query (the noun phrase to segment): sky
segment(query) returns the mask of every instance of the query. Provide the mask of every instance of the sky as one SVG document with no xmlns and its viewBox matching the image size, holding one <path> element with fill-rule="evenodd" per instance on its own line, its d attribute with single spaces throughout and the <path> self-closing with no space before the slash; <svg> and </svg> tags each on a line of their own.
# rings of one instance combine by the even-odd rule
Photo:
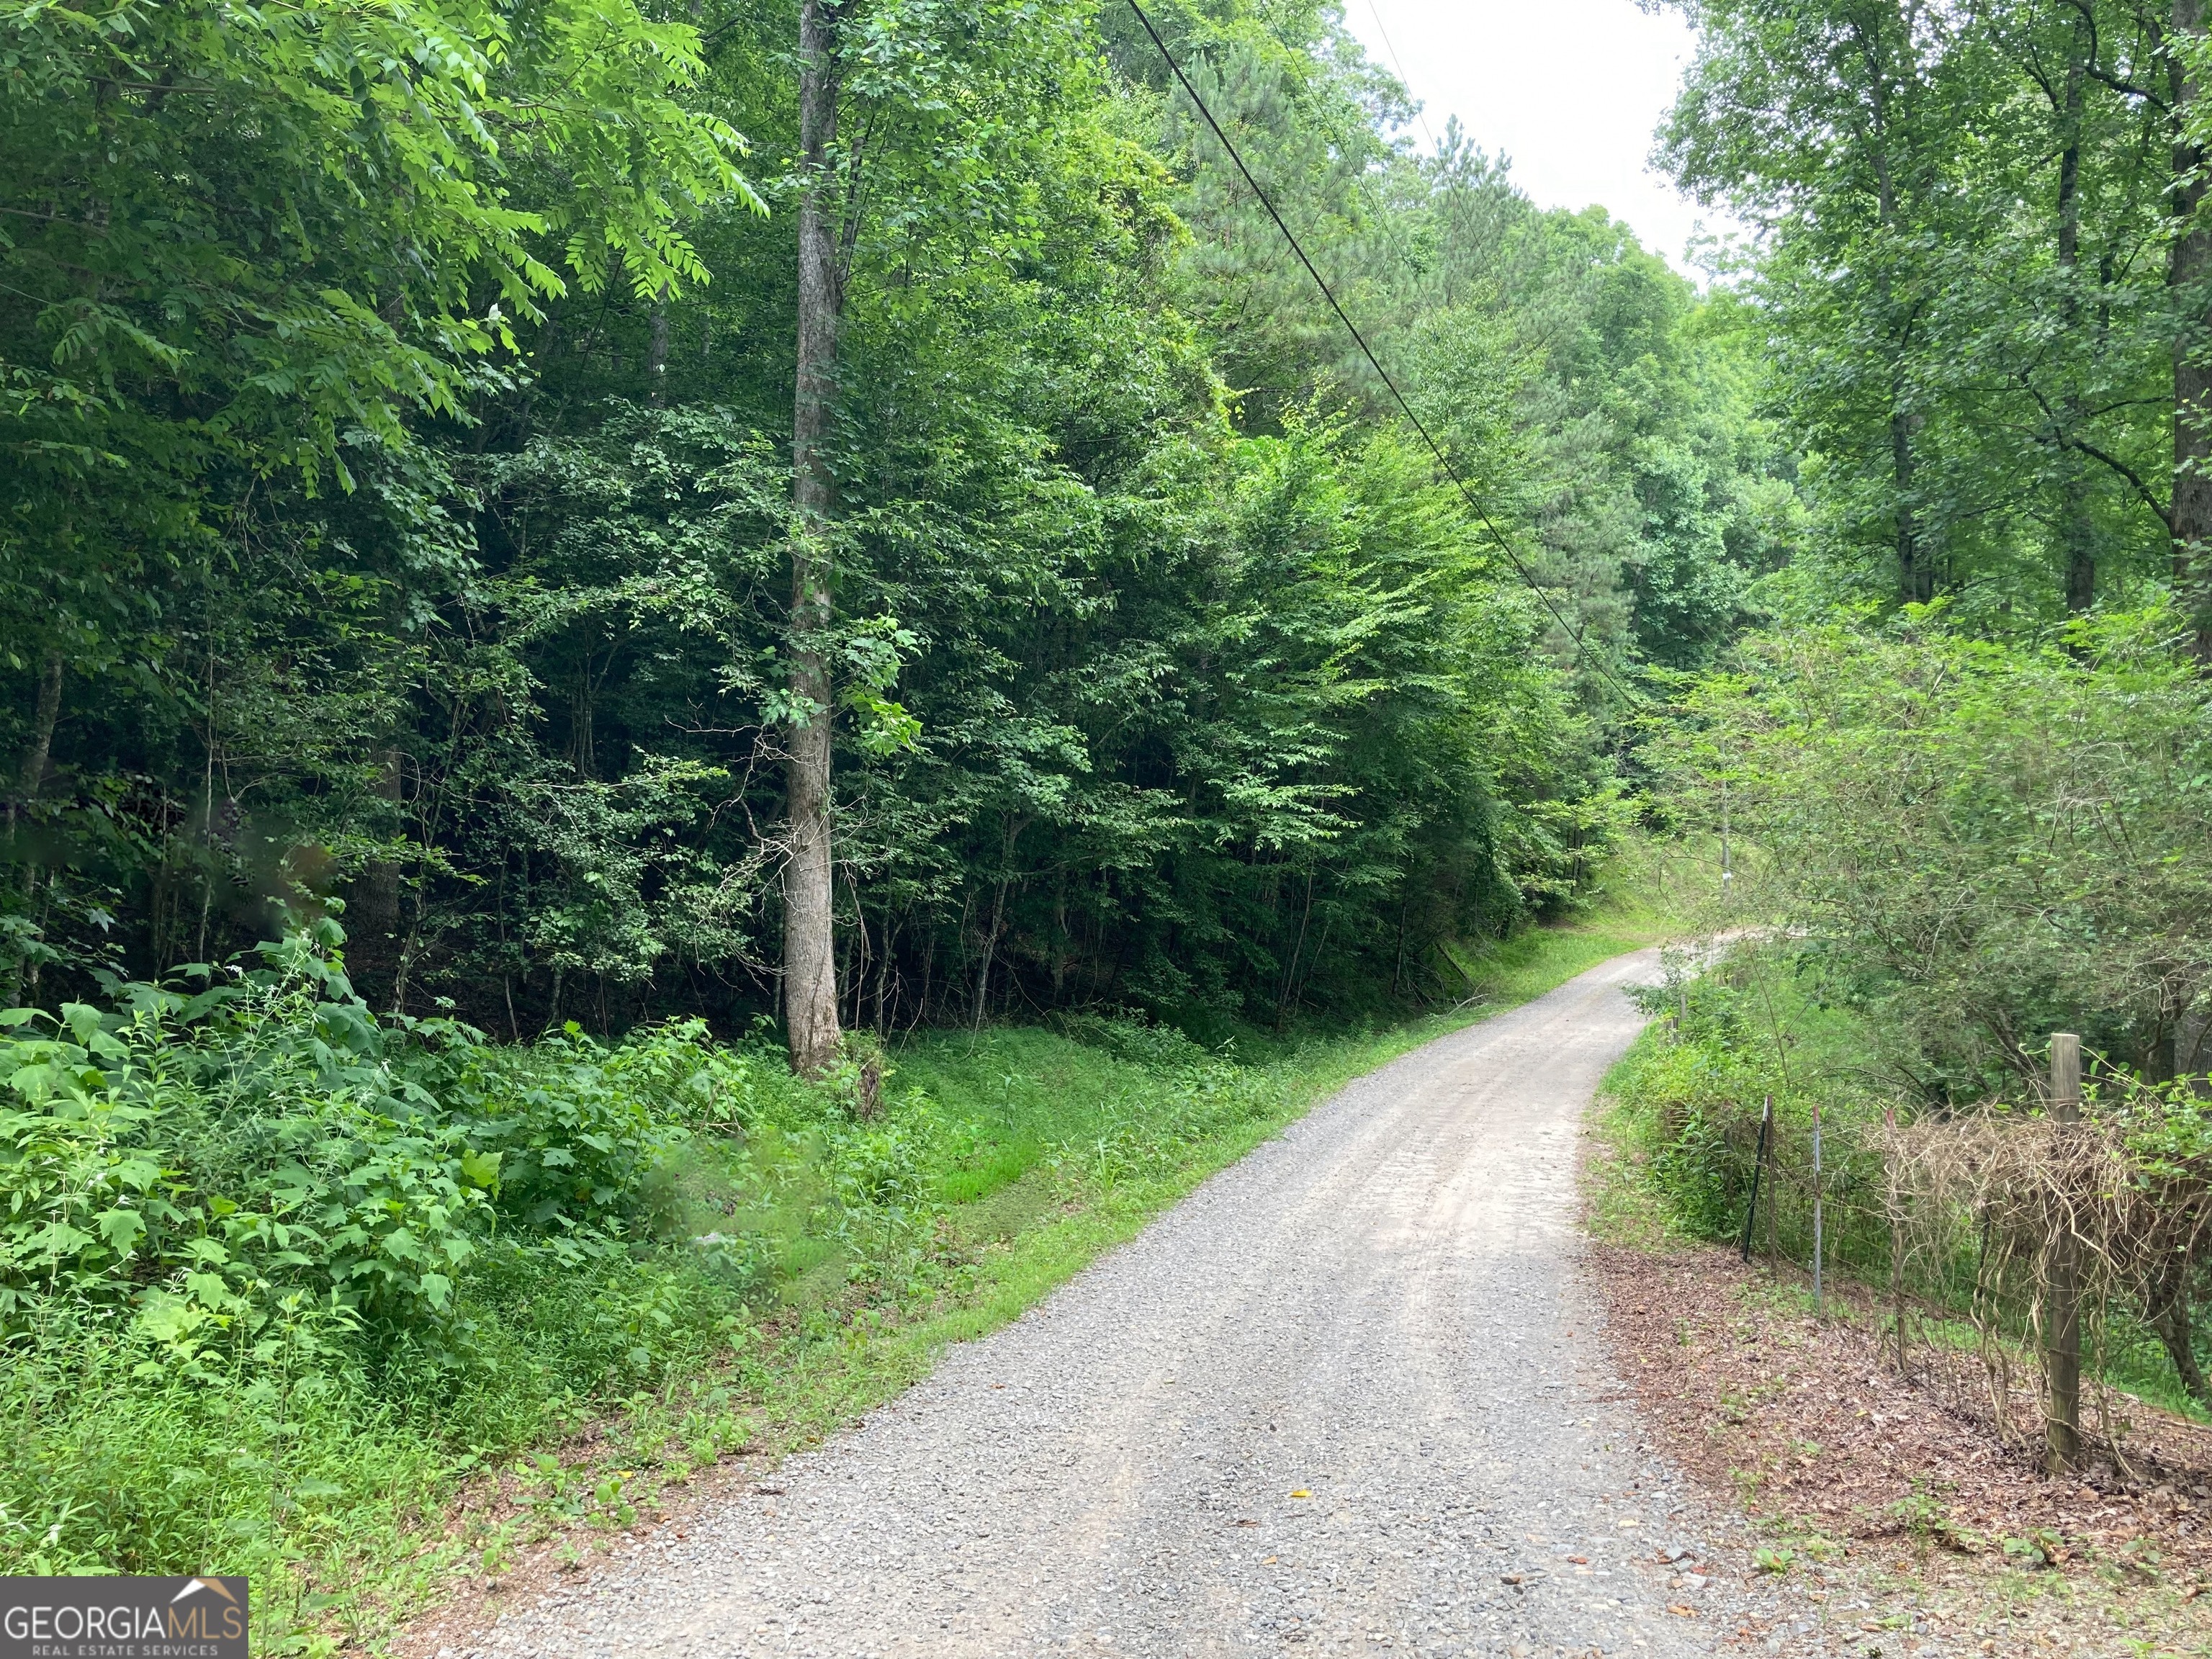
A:
<svg viewBox="0 0 2212 1659">
<path fill-rule="evenodd" d="M 1347 23 L 1376 63 L 1396 72 L 1424 108 L 1410 135 L 1425 149 L 1455 114 L 1475 144 L 1511 158 L 1513 179 L 1539 205 L 1579 210 L 1595 202 L 1632 225 L 1644 245 L 1689 273 L 1684 249 L 1699 222 L 1717 234 L 1735 228 L 1724 214 L 1698 207 L 1646 166 L 1656 127 L 1692 50 L 1693 35 L 1677 13 L 1647 14 L 1632 0 L 1341 0 Z"/>
</svg>

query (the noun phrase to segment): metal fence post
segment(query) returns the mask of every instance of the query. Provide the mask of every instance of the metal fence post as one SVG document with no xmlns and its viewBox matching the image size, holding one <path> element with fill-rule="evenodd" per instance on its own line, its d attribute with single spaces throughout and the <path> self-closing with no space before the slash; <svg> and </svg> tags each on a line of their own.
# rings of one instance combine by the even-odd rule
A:
<svg viewBox="0 0 2212 1659">
<path fill-rule="evenodd" d="M 1816 1318 L 1824 1316 L 1824 1243 L 1822 1177 L 1822 1131 L 1820 1105 L 1817 1098 L 1813 1102 L 1812 1133 L 1813 1202 L 1813 1282 Z"/>
<path fill-rule="evenodd" d="M 1741 1258 L 1747 1264 L 1749 1261 L 1755 1220 L 1757 1215 L 1761 1180 L 1766 1158 L 1770 1130 L 1773 1117 L 1773 1097 L 1770 1093 L 1765 1096 L 1758 1139 L 1752 1186 L 1741 1241 Z"/>
<path fill-rule="evenodd" d="M 1898 1164 L 1899 1156 L 1896 1142 L 1897 1118 L 1894 1105 L 1885 1108 L 1886 1145 L 1885 1159 L 1891 1239 L 1891 1291 L 1898 1360 L 1901 1376 L 1908 1374 L 1905 1311 L 1903 1280 L 1904 1249 L 1901 1185 Z"/>
</svg>

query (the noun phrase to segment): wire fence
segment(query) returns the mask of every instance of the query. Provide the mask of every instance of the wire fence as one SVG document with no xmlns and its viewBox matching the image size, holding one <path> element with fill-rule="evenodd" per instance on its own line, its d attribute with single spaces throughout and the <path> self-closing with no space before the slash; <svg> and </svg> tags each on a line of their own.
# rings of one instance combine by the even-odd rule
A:
<svg viewBox="0 0 2212 1659">
<path fill-rule="evenodd" d="M 2161 1349 L 2185 1391 L 2206 1399 L 2194 1342 L 2200 1282 L 2212 1260 L 2212 1139 L 2201 1079 L 2155 1089 L 2111 1077 L 2094 1081 L 2078 1121 L 2047 1100 L 2026 1108 L 2001 1105 L 1900 1122 L 1895 1112 L 1820 1117 L 1817 1104 L 1767 1100 L 1662 1108 L 1661 1144 L 1695 1158 L 1728 1206 L 1742 1249 L 1817 1283 L 1847 1274 L 1881 1304 L 1887 1356 L 1914 1382 L 2014 1451 L 2062 1470 L 2095 1470 L 2144 1485 L 2212 1471 L 2212 1426 L 2149 1406 L 2124 1383 L 2129 1358 Z"/>
</svg>

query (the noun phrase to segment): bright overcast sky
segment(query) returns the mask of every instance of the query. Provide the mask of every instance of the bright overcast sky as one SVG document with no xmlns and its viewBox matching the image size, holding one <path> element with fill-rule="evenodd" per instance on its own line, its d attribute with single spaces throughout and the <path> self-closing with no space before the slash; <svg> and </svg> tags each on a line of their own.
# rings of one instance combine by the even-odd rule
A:
<svg viewBox="0 0 2212 1659">
<path fill-rule="evenodd" d="M 1455 114 L 1475 144 L 1510 158 L 1513 179 L 1540 205 L 1579 210 L 1595 202 L 1630 224 L 1644 244 L 1686 271 L 1683 248 L 1701 219 L 1712 232 L 1734 228 L 1723 216 L 1701 209 L 1645 167 L 1657 123 L 1670 104 L 1694 38 L 1678 14 L 1648 15 L 1632 0 L 1341 0 L 1347 23 L 1379 64 L 1395 70 L 1424 107 L 1410 134 L 1425 150 Z"/>
</svg>

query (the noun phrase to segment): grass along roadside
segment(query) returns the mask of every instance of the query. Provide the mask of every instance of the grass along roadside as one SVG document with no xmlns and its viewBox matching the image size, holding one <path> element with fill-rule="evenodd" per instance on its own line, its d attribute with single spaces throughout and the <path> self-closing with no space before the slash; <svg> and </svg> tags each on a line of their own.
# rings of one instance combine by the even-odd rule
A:
<svg viewBox="0 0 2212 1659">
<path fill-rule="evenodd" d="M 1198 1135 L 1169 1140 L 1129 1131 L 1193 1084 L 1193 1051 L 1173 1033 L 1069 1022 L 1066 1032 L 1018 1027 L 920 1039 L 896 1056 L 898 1081 L 975 1112 L 988 1137 L 939 1187 L 962 1195 L 939 1212 L 934 1237 L 951 1277 L 938 1291 L 888 1302 L 845 1292 L 811 1309 L 793 1299 L 773 1320 L 765 1347 L 689 1386 L 714 1401 L 724 1420 L 715 1458 L 690 1456 L 659 1432 L 666 1412 L 631 1401 L 512 1469 L 485 1472 L 466 1483 L 416 1559 L 427 1571 L 413 1603 L 445 1590 L 449 1599 L 404 1634 L 399 1651 L 428 1654 L 646 1526 L 675 1519 L 732 1480 L 753 1480 L 787 1454 L 816 1443 L 927 1375 L 946 1345 L 983 1336 L 1009 1322 L 1182 1197 L 1348 1083 L 1431 1040 L 1540 995 L 1601 962 L 1666 938 L 1664 914 L 1617 900 L 1568 925 L 1529 930 L 1465 961 L 1471 995 L 1460 1008 L 1381 1030 L 1278 1042 L 1243 1034 L 1248 1109 Z M 594 1497 L 556 1516 L 534 1503 L 532 1468 L 556 1458 L 572 1492 L 605 1492 L 601 1469 L 627 1470 L 623 1495 L 611 1505 Z"/>
<path fill-rule="evenodd" d="M 671 1024 L 605 1046 L 574 1031 L 507 1048 L 449 1024 L 378 1022 L 345 984 L 337 937 L 289 939 L 212 998 L 159 987 L 123 988 L 110 1008 L 12 1016 L 0 1042 L 0 1408 L 14 1434 L 0 1470 L 0 1573 L 246 1571 L 254 1581 L 256 1649 L 295 1655 L 389 1647 L 404 1621 L 532 1558 L 575 1564 L 716 1479 L 817 1439 L 923 1375 L 944 1345 L 999 1326 L 1346 1080 L 1428 1039 L 1654 937 L 1653 917 L 1602 908 L 1578 926 L 1537 931 L 1472 964 L 1481 1002 L 1394 1030 L 1324 1036 L 1208 1032 L 1210 1048 L 1173 1029 L 1094 1016 L 913 1041 L 894 1055 L 878 1114 L 863 1112 L 858 1071 L 817 1086 L 792 1080 L 772 1050 Z"/>
</svg>

